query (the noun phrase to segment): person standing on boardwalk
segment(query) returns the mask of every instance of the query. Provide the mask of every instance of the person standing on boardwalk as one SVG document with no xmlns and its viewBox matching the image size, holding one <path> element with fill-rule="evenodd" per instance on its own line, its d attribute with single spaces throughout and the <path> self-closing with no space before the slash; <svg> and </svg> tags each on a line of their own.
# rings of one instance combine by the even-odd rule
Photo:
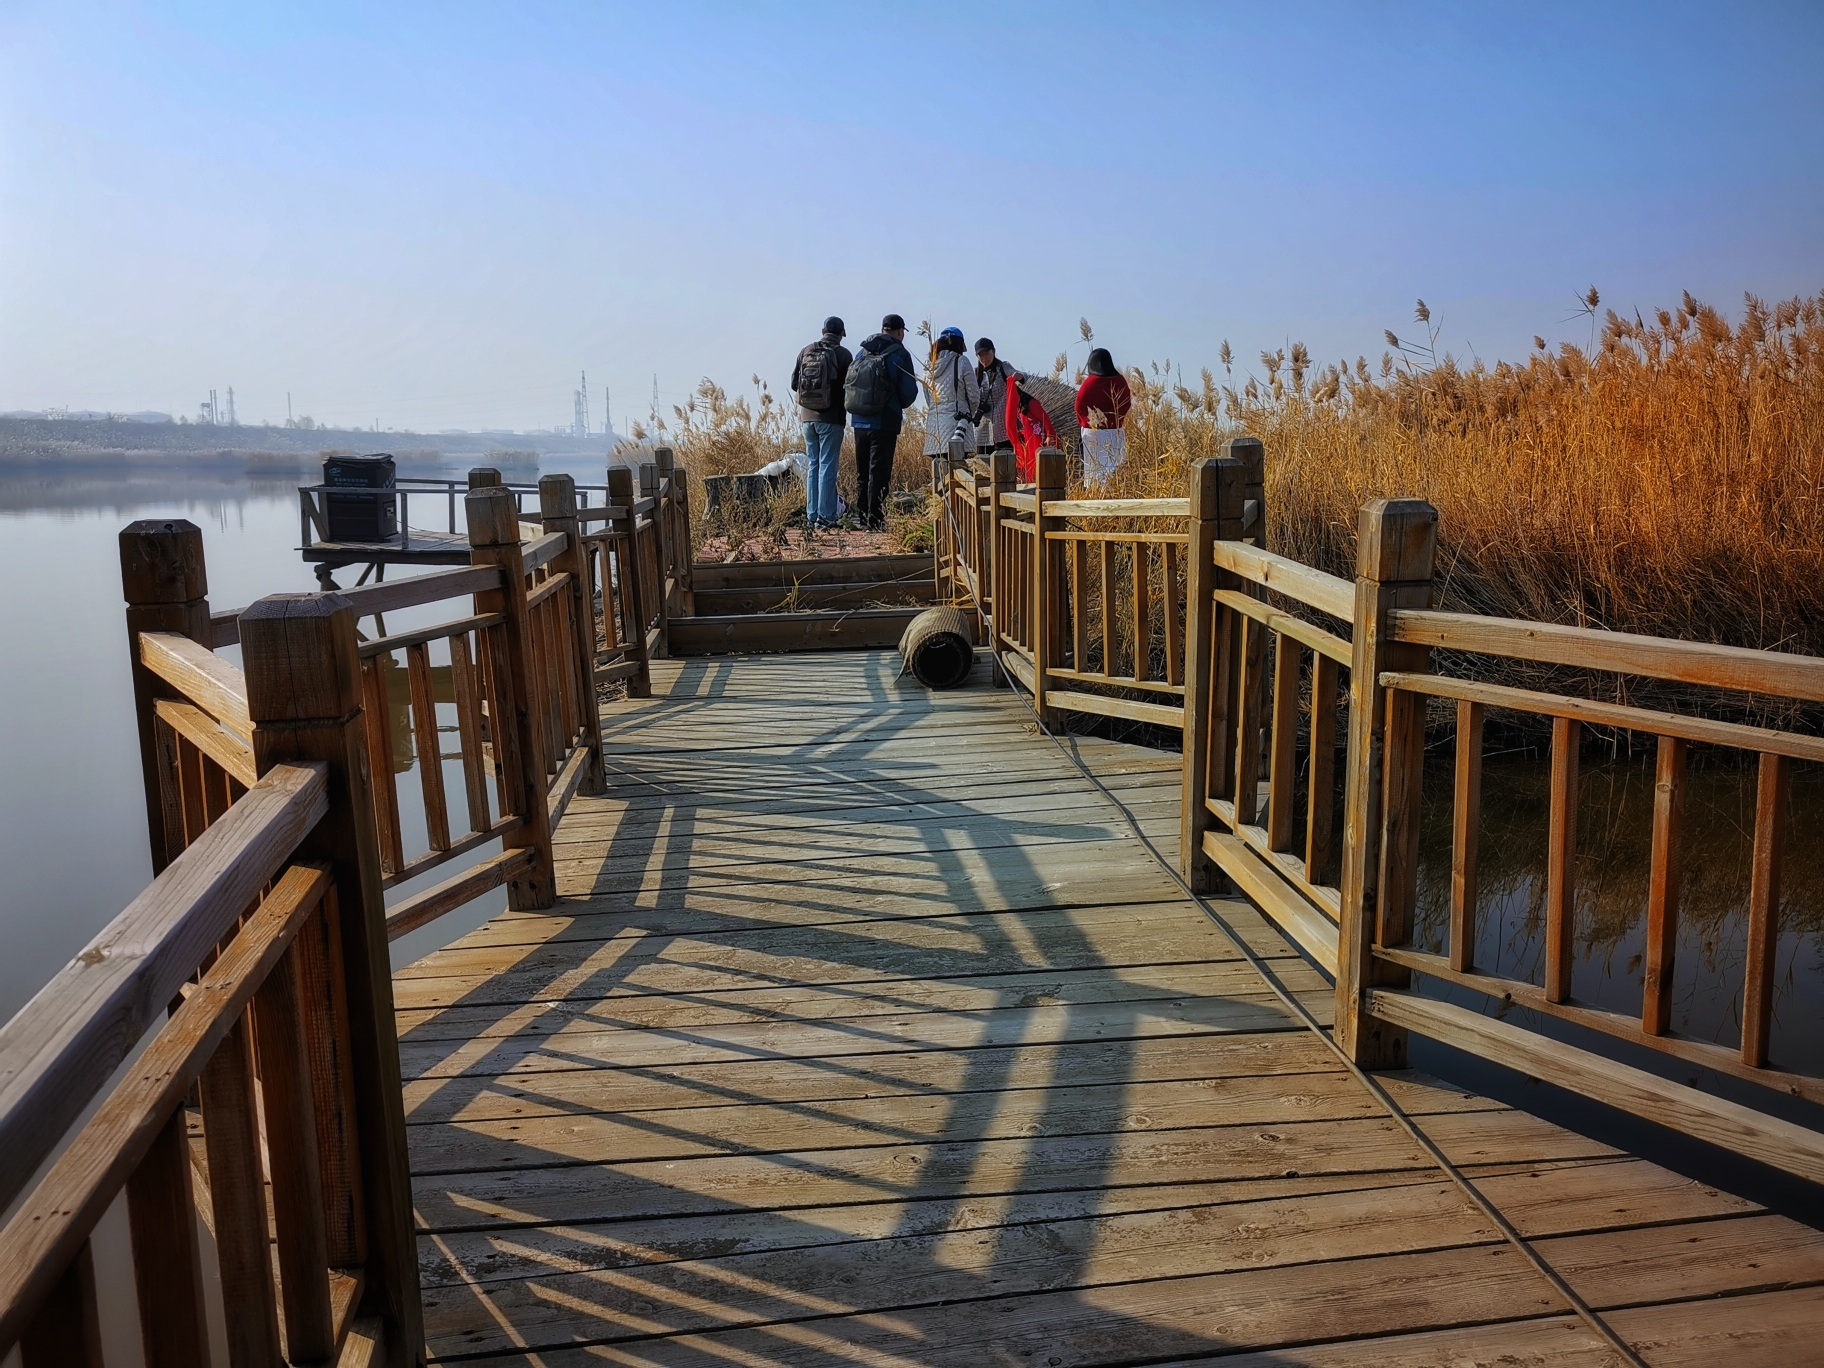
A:
<svg viewBox="0 0 1824 1368">
<path fill-rule="evenodd" d="M 1005 424 L 1005 406 L 1007 385 L 1024 377 L 1006 362 L 998 359 L 993 341 L 984 337 L 977 340 L 974 348 L 977 362 L 974 373 L 978 395 L 977 419 L 986 423 L 988 430 L 982 437 L 985 450 L 1009 450 L 1013 448 Z"/>
<path fill-rule="evenodd" d="M 1131 406 L 1131 392 L 1128 383 L 1115 367 L 1108 349 L 1096 348 L 1090 352 L 1086 376 L 1078 390 L 1075 401 L 1075 413 L 1082 432 L 1085 483 L 1098 488 L 1106 483 L 1125 457 L 1125 421 Z"/>
<path fill-rule="evenodd" d="M 852 419 L 855 437 L 859 516 L 863 526 L 869 530 L 884 529 L 884 504 L 891 480 L 896 444 L 903 425 L 903 410 L 917 399 L 918 383 L 912 358 L 903 344 L 906 329 L 902 316 L 888 313 L 883 320 L 880 332 L 864 341 L 848 372 L 845 388 L 845 406 Z"/>
<path fill-rule="evenodd" d="M 852 360 L 850 352 L 840 344 L 847 331 L 841 318 L 833 315 L 824 321 L 820 339 L 800 350 L 791 378 L 791 388 L 798 401 L 806 452 L 806 522 L 812 530 L 835 525 L 838 514 L 837 478 L 845 425 L 844 386 Z"/>
<path fill-rule="evenodd" d="M 953 437 L 962 437 L 965 453 L 973 452 L 976 446 L 975 414 L 980 400 L 974 370 L 967 357 L 964 336 L 960 329 L 951 327 L 943 330 L 933 342 L 928 366 L 925 455 L 931 457 L 947 454 Z"/>
</svg>

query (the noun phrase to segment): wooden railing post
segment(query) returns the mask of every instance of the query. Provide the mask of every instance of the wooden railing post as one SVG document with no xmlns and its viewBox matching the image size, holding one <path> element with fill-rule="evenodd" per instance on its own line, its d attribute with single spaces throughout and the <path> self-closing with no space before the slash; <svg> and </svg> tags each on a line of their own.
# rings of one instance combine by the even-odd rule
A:
<svg viewBox="0 0 1824 1368">
<path fill-rule="evenodd" d="M 576 636 L 573 662 L 584 725 L 583 743 L 590 755 L 577 791 L 595 795 L 603 792 L 603 768 L 599 712 L 595 700 L 594 670 L 596 639 L 596 627 L 590 557 L 583 541 L 574 479 L 566 474 L 549 474 L 539 479 L 540 511 L 545 532 L 563 532 L 567 538 L 566 549 L 550 562 L 553 573 L 568 572 L 572 577 L 572 602 Z"/>
<path fill-rule="evenodd" d="M 660 659 L 668 658 L 668 560 L 665 500 L 661 496 L 662 485 L 657 462 L 645 462 L 639 466 L 640 500 L 654 500 L 650 516 L 652 524 L 651 555 L 650 562 L 642 566 L 643 572 L 652 574 L 654 582 L 649 594 L 656 605 L 658 639 L 656 649 L 650 653 Z"/>
<path fill-rule="evenodd" d="M 616 559 L 619 577 L 618 592 L 626 648 L 639 665 L 638 672 L 627 680 L 628 697 L 645 698 L 651 695 L 650 669 L 641 580 L 640 555 L 634 528 L 637 521 L 633 508 L 636 501 L 632 471 L 622 465 L 609 468 L 606 475 L 609 504 L 624 511 L 622 517 L 615 525 L 626 528 L 626 535 Z M 611 588 L 604 573 L 604 612 L 609 611 L 608 598 Z"/>
<path fill-rule="evenodd" d="M 508 489 L 483 487 L 466 494 L 465 505 L 472 564 L 499 566 L 503 576 L 503 586 L 474 596 L 477 614 L 501 613 L 506 620 L 498 631 L 489 631 L 490 720 L 504 808 L 522 818 L 522 824 L 503 838 L 504 849 L 530 848 L 534 853 L 531 866 L 508 882 L 508 906 L 516 910 L 546 909 L 555 903 L 550 825 L 532 708 L 528 610 L 523 559 L 515 502 Z"/>
<path fill-rule="evenodd" d="M 1015 454 L 1009 450 L 997 450 L 990 456 L 988 543 L 983 566 L 977 566 L 978 581 L 988 584 L 987 607 L 990 629 L 990 647 L 995 666 L 995 684 L 1001 684 L 1006 672 L 1000 663 L 1008 626 L 1008 614 L 1003 609 L 1012 592 L 1008 583 L 1012 572 L 1003 548 L 1002 524 L 1004 511 L 1000 496 L 1014 490 L 1017 484 L 1017 468 Z"/>
<path fill-rule="evenodd" d="M 502 483 L 501 473 L 495 468 L 477 467 L 470 470 L 467 477 L 468 489 L 500 487 Z"/>
<path fill-rule="evenodd" d="M 694 585 L 691 570 L 692 555 L 690 534 L 687 473 L 676 465 L 674 451 L 666 446 L 654 449 L 655 463 L 661 489 L 665 491 L 665 532 L 663 544 L 667 578 L 661 581 L 662 585 L 675 579 L 679 595 L 675 615 L 694 616 Z M 666 606 L 667 617 L 673 616 L 673 606 L 668 600 Z"/>
<path fill-rule="evenodd" d="M 1397 645 L 1389 640 L 1390 615 L 1397 610 L 1429 608 L 1437 538 L 1437 511 L 1421 500 L 1377 499 L 1362 508 L 1358 522 L 1357 584 L 1353 620 L 1335 1038 L 1357 1064 L 1372 1068 L 1405 1067 L 1406 1032 L 1367 1014 L 1367 995 L 1374 987 L 1401 986 L 1407 973 L 1374 958 L 1373 946 L 1404 942 L 1417 854 L 1419 770 L 1423 759 L 1423 699 L 1404 693 L 1390 718 L 1379 676 L 1387 670 L 1424 670 L 1428 657 L 1427 648 Z"/>
<path fill-rule="evenodd" d="M 1059 542 L 1046 542 L 1045 533 L 1062 529 L 1064 519 L 1044 517 L 1044 502 L 1066 498 L 1067 456 L 1061 449 L 1043 448 L 1038 452 L 1035 472 L 1031 607 L 1033 616 L 1030 636 L 1034 663 L 1034 707 L 1048 728 L 1059 728 L 1062 718 L 1046 709 L 1047 670 L 1060 664 L 1064 601 Z"/>
<path fill-rule="evenodd" d="M 1217 540 L 1239 540 L 1245 473 L 1243 463 L 1227 457 L 1199 459 L 1191 466 L 1186 573 L 1185 680 L 1182 779 L 1181 869 L 1187 883 L 1198 892 L 1218 891 L 1221 876 L 1202 848 L 1210 822 L 1211 775 L 1226 775 L 1225 733 L 1229 691 L 1228 613 L 1217 612 L 1212 593 L 1234 577 L 1215 569 L 1212 547 Z"/>
<path fill-rule="evenodd" d="M 180 520 L 136 520 L 118 535 L 135 714 L 138 728 L 153 874 L 159 874 L 182 849 L 184 832 L 173 779 L 173 756 L 166 755 L 154 709 L 158 699 L 177 693 L 140 663 L 139 636 L 142 632 L 179 632 L 206 648 L 213 647 L 202 532 L 194 523 Z"/>
<path fill-rule="evenodd" d="M 415 1365 L 423 1356 L 423 1335 L 396 1021 L 363 711 L 355 608 L 339 594 L 275 595 L 255 602 L 241 616 L 241 645 L 256 771 L 262 775 L 282 761 L 323 761 L 330 766 L 328 814 L 298 848 L 298 858 L 324 860 L 333 870 L 341 942 L 368 1255 L 363 1308 L 384 1318 L 389 1365 Z"/>
</svg>

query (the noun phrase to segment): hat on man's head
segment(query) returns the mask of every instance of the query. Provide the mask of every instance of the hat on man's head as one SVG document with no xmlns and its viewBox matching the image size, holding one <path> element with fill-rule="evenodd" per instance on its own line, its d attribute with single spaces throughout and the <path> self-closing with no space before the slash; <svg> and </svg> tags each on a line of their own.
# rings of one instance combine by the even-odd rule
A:
<svg viewBox="0 0 1824 1368">
<path fill-rule="evenodd" d="M 843 320 L 836 316 L 830 316 L 823 321 L 822 331 L 826 333 L 833 333 L 840 337 L 846 336 L 846 330 Z"/>
<path fill-rule="evenodd" d="M 992 340 L 986 337 L 982 337 L 976 341 L 974 349 L 975 353 L 979 355 L 985 353 L 993 352 L 996 350 L 995 345 Z"/>
<path fill-rule="evenodd" d="M 886 332 L 905 329 L 905 323 L 902 317 L 896 314 L 888 314 L 883 318 L 881 326 L 882 332 Z"/>
</svg>

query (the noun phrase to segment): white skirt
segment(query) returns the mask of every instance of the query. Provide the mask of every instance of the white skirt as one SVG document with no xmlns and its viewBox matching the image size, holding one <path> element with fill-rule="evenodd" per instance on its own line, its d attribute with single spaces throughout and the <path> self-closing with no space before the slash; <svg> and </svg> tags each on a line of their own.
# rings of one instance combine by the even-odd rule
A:
<svg viewBox="0 0 1824 1368">
<path fill-rule="evenodd" d="M 965 454 L 972 454 L 977 448 L 977 428 L 968 419 L 943 412 L 927 411 L 925 426 L 925 455 L 931 457 L 947 454 L 952 435 L 961 437 Z"/>
<path fill-rule="evenodd" d="M 1100 486 L 1110 478 L 1125 457 L 1125 434 L 1123 428 L 1084 428 L 1081 432 L 1084 456 L 1084 476 L 1086 484 Z"/>
</svg>

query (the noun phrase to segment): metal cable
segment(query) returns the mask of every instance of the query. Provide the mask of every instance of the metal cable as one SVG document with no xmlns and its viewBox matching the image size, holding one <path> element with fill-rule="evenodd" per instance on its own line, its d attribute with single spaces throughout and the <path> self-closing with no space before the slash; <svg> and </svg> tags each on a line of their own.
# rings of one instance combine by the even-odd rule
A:
<svg viewBox="0 0 1824 1368">
<path fill-rule="evenodd" d="M 1280 1001 L 1311 1031 L 1410 1137 L 1605 1343 L 1633 1368 L 1650 1368 L 1643 1358 L 1570 1285 L 1442 1150 L 1403 1110 L 1383 1086 L 1348 1055 L 1302 1002 L 1205 897 L 1191 888 L 1171 862 L 1166 859 L 1125 804 L 1082 762 L 1073 741 L 1068 746 L 1048 725 L 1003 666 L 1010 690 L 1034 719 L 1041 733 L 1052 741 L 1080 773 L 1115 808 L 1162 869 L 1206 915 Z M 958 547 L 962 541 L 947 497 L 943 501 Z"/>
</svg>

